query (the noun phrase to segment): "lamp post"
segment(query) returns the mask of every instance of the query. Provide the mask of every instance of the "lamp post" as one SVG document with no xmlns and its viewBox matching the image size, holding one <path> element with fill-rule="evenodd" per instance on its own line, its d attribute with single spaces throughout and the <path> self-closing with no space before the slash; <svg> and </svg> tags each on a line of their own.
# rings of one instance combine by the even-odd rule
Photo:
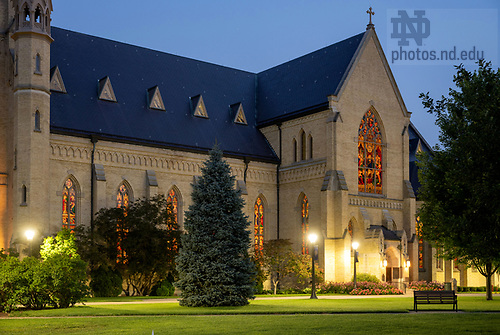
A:
<svg viewBox="0 0 500 335">
<path fill-rule="evenodd" d="M 29 255 L 27 256 L 31 256 L 32 252 L 32 241 L 34 237 L 35 233 L 33 230 L 27 230 L 25 233 L 25 235 L 27 239 L 29 242 Z"/>
<path fill-rule="evenodd" d="M 353 279 L 354 284 L 354 288 L 356 288 L 357 284 L 356 271 L 356 264 L 358 261 L 358 255 L 357 248 L 359 247 L 359 243 L 357 242 L 353 242 L 352 244 L 352 248 L 354 252 L 354 281 Z"/>
<path fill-rule="evenodd" d="M 317 299 L 316 293 L 315 280 L 315 260 L 317 260 L 318 256 L 318 246 L 315 244 L 318 238 L 316 234 L 310 233 L 312 234 L 309 234 L 308 238 L 312 246 L 313 251 L 312 256 L 312 290 L 311 294 L 310 299 Z"/>
</svg>

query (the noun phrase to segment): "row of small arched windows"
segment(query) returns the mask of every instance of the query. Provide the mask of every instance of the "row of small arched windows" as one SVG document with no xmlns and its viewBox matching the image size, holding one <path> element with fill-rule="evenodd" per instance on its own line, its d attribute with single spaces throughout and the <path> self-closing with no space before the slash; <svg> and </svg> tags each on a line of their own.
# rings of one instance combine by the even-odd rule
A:
<svg viewBox="0 0 500 335">
<path fill-rule="evenodd" d="M 299 142 L 294 137 L 293 142 L 293 151 L 294 157 L 293 161 L 296 162 L 313 158 L 313 139 L 312 135 L 306 136 L 305 130 L 301 130 L 299 137 Z"/>
<path fill-rule="evenodd" d="M 42 29 L 47 30 L 49 26 L 50 20 L 50 9 L 47 9 L 45 13 L 43 11 L 40 5 L 37 5 L 34 12 L 26 2 L 22 8 L 22 12 L 17 14 L 17 21 L 16 28 L 19 29 L 19 26 L 24 27 L 30 27 L 34 26 Z"/>
</svg>

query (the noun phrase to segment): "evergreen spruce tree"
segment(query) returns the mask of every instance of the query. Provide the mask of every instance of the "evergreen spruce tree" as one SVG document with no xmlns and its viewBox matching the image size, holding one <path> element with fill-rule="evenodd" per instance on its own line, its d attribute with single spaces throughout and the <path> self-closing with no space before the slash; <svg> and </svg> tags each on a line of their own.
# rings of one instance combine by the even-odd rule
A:
<svg viewBox="0 0 500 335">
<path fill-rule="evenodd" d="M 242 211 L 244 203 L 239 191 L 234 190 L 235 177 L 231 175 L 229 164 L 222 159 L 222 151 L 216 147 L 210 151 L 210 158 L 206 161 L 202 170 L 202 175 L 193 187 L 192 197 L 193 203 L 186 213 L 185 226 L 186 234 L 182 236 L 182 241 L 177 260 L 177 268 L 179 275 L 179 280 L 175 285 L 182 291 L 180 303 L 183 306 L 204 306 L 208 307 L 219 306 L 240 306 L 248 304 L 248 300 L 254 298 L 253 293 L 254 284 L 252 280 L 254 276 L 254 267 L 248 254 L 250 243 L 247 218 Z"/>
</svg>

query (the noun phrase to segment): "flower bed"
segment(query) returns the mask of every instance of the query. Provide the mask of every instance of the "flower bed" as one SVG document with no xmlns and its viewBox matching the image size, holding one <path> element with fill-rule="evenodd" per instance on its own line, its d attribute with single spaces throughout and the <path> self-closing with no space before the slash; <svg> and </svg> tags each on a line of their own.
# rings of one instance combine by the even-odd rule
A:
<svg viewBox="0 0 500 335">
<path fill-rule="evenodd" d="M 358 295 L 393 295 L 404 294 L 401 290 L 387 283 L 383 282 L 379 283 L 367 282 L 358 282 L 355 290 L 353 282 L 341 283 L 330 282 L 326 282 L 321 284 L 319 288 L 318 293 L 330 293 Z"/>
<path fill-rule="evenodd" d="M 443 283 L 432 281 L 434 282 L 420 281 L 414 281 L 410 283 L 408 287 L 410 289 L 421 291 L 439 291 L 444 289 L 444 285 Z"/>
</svg>

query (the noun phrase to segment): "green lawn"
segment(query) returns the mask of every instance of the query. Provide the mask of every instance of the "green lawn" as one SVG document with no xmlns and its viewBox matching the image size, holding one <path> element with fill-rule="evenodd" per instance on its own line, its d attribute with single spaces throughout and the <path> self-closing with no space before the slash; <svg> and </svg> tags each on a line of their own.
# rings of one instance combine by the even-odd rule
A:
<svg viewBox="0 0 500 335">
<path fill-rule="evenodd" d="M 408 313 L 413 307 L 413 297 L 395 297 L 352 299 L 325 299 L 311 300 L 306 297 L 302 299 L 287 299 L 257 300 L 244 307 L 197 308 L 180 307 L 177 303 L 134 303 L 116 304 L 79 306 L 67 309 L 17 312 L 11 314 L 11 317 L 0 319 L 0 334 L 7 334 L 151 334 L 153 330 L 158 334 L 215 334 L 219 333 L 250 334 L 270 333 L 277 334 L 293 334 L 302 332 L 312 334 L 340 333 L 345 334 L 429 334 L 452 333 L 500 333 L 500 299 L 486 301 L 484 297 L 468 296 L 459 296 L 459 313 L 451 312 L 451 305 L 439 306 L 422 306 L 421 311 L 433 309 L 433 312 Z"/>
</svg>

